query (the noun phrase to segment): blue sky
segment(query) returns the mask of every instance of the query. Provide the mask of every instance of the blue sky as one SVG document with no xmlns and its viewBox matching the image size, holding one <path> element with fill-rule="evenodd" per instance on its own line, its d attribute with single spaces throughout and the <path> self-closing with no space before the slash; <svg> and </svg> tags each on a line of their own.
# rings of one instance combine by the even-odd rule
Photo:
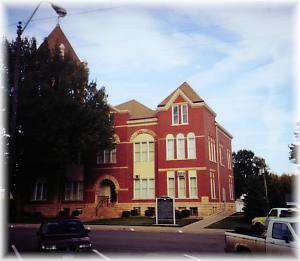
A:
<svg viewBox="0 0 300 261">
<path fill-rule="evenodd" d="M 128 2 L 113 5 L 102 2 L 88 4 L 63 2 L 62 5 L 68 10 L 68 15 L 60 21 L 61 26 L 79 57 L 88 62 L 90 70 L 90 80 L 97 80 L 98 84 L 106 86 L 110 104 L 115 105 L 131 99 L 135 99 L 154 109 L 160 101 L 186 80 L 217 114 L 217 121 L 225 127 L 233 136 L 233 150 L 250 149 L 257 155 L 265 158 L 270 168 L 277 173 L 291 172 L 295 169 L 288 159 L 288 146 L 294 139 L 293 134 L 296 123 L 295 77 L 293 73 L 295 58 L 295 16 L 292 1 L 285 4 L 244 5 L 230 4 L 203 5 L 191 3 L 185 5 L 173 4 L 163 4 L 139 5 Z M 45 2 L 38 11 L 34 19 L 23 35 L 37 38 L 39 43 L 49 34 L 56 24 L 56 16 L 49 4 Z M 15 36 L 15 24 L 18 20 L 25 21 L 30 15 L 36 4 L 11 5 L 7 2 L 4 6 L 6 26 L 0 30 L 11 40 Z"/>
</svg>

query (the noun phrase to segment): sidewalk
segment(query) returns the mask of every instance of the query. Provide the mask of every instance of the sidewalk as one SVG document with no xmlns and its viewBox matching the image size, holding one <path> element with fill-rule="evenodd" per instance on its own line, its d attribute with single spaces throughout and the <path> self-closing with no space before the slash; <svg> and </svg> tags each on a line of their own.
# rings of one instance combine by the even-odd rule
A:
<svg viewBox="0 0 300 261">
<path fill-rule="evenodd" d="M 84 225 L 89 228 L 90 226 L 91 230 L 114 231 L 128 231 L 145 232 L 149 232 L 176 233 L 214 233 L 212 234 L 220 233 L 224 233 L 225 230 L 221 229 L 205 229 L 205 227 L 222 219 L 229 216 L 235 212 L 233 211 L 226 211 L 210 216 L 204 218 L 204 219 L 186 226 L 184 227 L 175 227 L 153 226 L 129 226 L 107 225 Z M 19 227 L 38 228 L 40 224 L 10 224 L 10 226 Z"/>
</svg>

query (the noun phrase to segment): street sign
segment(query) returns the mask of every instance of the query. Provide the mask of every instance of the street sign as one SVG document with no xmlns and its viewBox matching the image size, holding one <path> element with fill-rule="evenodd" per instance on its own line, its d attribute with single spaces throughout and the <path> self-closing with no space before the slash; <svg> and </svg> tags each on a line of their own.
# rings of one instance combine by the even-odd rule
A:
<svg viewBox="0 0 300 261">
<path fill-rule="evenodd" d="M 156 224 L 174 224 L 175 226 L 175 202 L 174 198 L 166 197 L 158 197 L 160 198 L 156 198 Z"/>
</svg>

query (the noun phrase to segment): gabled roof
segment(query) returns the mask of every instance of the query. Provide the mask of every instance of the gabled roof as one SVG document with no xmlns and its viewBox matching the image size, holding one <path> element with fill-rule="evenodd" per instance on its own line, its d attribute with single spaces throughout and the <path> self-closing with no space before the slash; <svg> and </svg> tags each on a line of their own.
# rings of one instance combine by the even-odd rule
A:
<svg viewBox="0 0 300 261">
<path fill-rule="evenodd" d="M 158 105 L 158 107 L 162 107 L 166 105 L 171 98 L 178 89 L 179 89 L 194 103 L 204 102 L 202 98 L 196 93 L 188 83 L 185 82 L 182 84 L 167 97 Z"/>
<path fill-rule="evenodd" d="M 118 110 L 126 110 L 128 111 L 130 116 L 129 119 L 131 120 L 136 119 L 140 119 L 151 118 L 156 117 L 156 112 L 153 110 L 152 110 L 144 105 L 135 100 L 131 100 L 113 107 L 117 109 Z"/>
<path fill-rule="evenodd" d="M 46 41 L 50 50 L 54 50 L 57 44 L 58 45 L 63 44 L 65 47 L 65 51 L 75 62 L 79 64 L 81 62 L 79 58 L 75 52 L 67 38 L 63 32 L 59 24 L 57 24 L 55 28 L 52 31 L 45 39 L 45 40 L 41 45 L 39 48 L 41 48 L 44 44 Z"/>
</svg>

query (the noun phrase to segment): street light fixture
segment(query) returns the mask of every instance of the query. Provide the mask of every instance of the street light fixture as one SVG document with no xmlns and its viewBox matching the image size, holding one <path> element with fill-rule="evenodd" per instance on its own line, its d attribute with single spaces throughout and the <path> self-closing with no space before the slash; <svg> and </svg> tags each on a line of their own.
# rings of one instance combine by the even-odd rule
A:
<svg viewBox="0 0 300 261">
<path fill-rule="evenodd" d="M 25 24 L 24 28 L 22 28 L 22 22 L 19 21 L 17 27 L 16 50 L 15 66 L 14 75 L 14 84 L 12 94 L 12 116 L 10 124 L 10 164 L 9 162 L 10 168 L 10 173 L 12 173 L 16 166 L 16 129 L 17 115 L 18 93 L 19 88 L 20 68 L 20 54 L 21 36 L 32 19 L 35 14 L 42 3 L 47 1 L 41 1 L 37 6 Z M 61 7 L 50 2 L 52 7 L 58 15 L 58 19 L 65 16 L 67 13 L 65 9 Z"/>
<path fill-rule="evenodd" d="M 265 193 L 266 201 L 269 208 L 269 204 L 268 193 L 266 179 L 266 172 L 264 167 L 260 167 L 262 168 L 259 168 L 259 175 L 263 176 L 264 183 Z"/>
</svg>

